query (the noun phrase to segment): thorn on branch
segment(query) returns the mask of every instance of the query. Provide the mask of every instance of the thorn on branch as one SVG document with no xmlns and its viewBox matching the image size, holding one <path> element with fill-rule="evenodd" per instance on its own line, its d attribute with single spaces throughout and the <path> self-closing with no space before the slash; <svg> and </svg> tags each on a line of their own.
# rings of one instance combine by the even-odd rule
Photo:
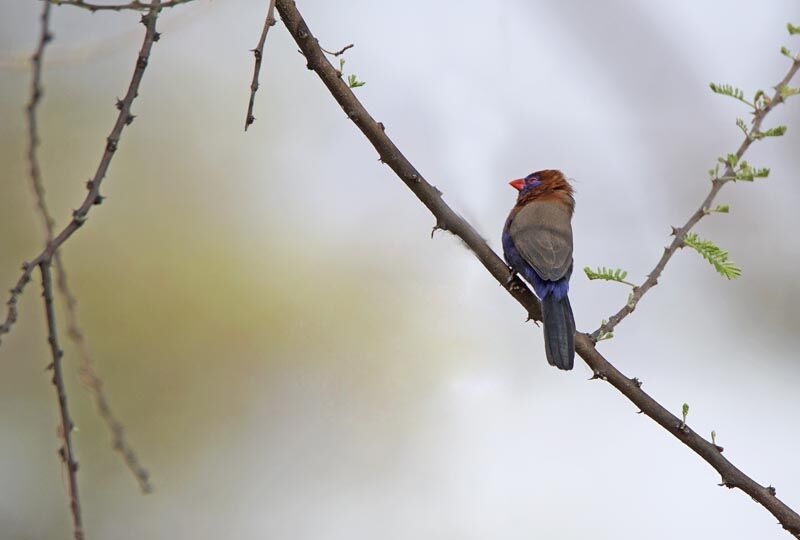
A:
<svg viewBox="0 0 800 540">
<path fill-rule="evenodd" d="M 592 375 L 588 380 L 595 380 L 599 379 L 600 380 L 606 381 L 608 380 L 606 375 L 598 370 L 593 370 L 593 374 Z"/>
</svg>

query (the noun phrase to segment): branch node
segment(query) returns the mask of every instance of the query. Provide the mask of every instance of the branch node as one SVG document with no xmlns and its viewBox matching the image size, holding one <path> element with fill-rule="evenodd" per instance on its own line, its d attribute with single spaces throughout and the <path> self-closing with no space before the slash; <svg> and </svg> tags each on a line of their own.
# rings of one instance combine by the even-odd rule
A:
<svg viewBox="0 0 800 540">
<path fill-rule="evenodd" d="M 766 489 L 766 490 L 772 497 L 776 496 L 776 488 L 771 485 L 769 485 Z"/>
<path fill-rule="evenodd" d="M 73 221 L 77 224 L 75 225 L 79 226 L 83 225 L 86 221 L 87 219 L 87 215 L 86 213 L 79 210 L 73 210 Z"/>
<path fill-rule="evenodd" d="M 643 384 L 641 380 L 636 377 L 630 379 L 633 385 L 634 384 L 637 388 L 641 388 L 642 384 Z"/>
</svg>

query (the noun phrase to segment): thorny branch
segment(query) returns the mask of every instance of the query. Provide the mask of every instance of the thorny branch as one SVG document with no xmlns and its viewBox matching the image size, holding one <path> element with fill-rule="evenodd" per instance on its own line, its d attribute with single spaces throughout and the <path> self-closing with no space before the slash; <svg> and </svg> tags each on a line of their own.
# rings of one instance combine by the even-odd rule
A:
<svg viewBox="0 0 800 540">
<path fill-rule="evenodd" d="M 112 447 L 121 454 L 128 469 L 133 473 L 143 492 L 147 493 L 152 490 L 147 472 L 140 464 L 135 454 L 125 439 L 123 427 L 111 410 L 103 388 L 103 382 L 95 371 L 84 335 L 80 328 L 77 315 L 77 300 L 70 288 L 60 250 L 55 250 L 52 260 L 56 270 L 56 279 L 57 289 L 65 301 L 67 309 L 67 335 L 75 343 L 81 359 L 80 366 L 81 381 L 91 392 L 99 413 L 112 435 Z M 46 198 L 39 165 L 37 150 L 40 142 L 38 132 L 36 111 L 43 94 L 41 76 L 44 50 L 47 43 L 53 38 L 49 30 L 49 15 L 51 3 L 45 2 L 41 22 L 42 30 L 38 47 L 32 59 L 33 73 L 31 88 L 31 99 L 26 109 L 29 129 L 29 143 L 28 156 L 31 180 L 36 200 L 37 208 L 44 224 L 47 244 L 53 241 L 55 221 L 46 203 Z"/>
<path fill-rule="evenodd" d="M 253 114 L 255 95 L 259 87 L 259 77 L 263 56 L 263 51 L 268 31 L 270 27 L 274 25 L 276 21 L 274 15 L 275 0 L 270 0 L 266 17 L 262 32 L 258 43 L 255 49 L 252 49 L 255 58 L 254 71 L 250 88 L 250 94 L 244 131 L 247 131 L 248 127 L 256 120 Z"/>
<path fill-rule="evenodd" d="M 314 70 L 350 119 L 362 132 L 377 151 L 382 162 L 388 165 L 431 212 L 435 216 L 437 227 L 451 232 L 461 238 L 495 279 L 525 308 L 532 319 L 542 320 L 539 302 L 527 287 L 509 272 L 508 268 L 469 223 L 453 211 L 443 200 L 439 191 L 425 180 L 416 169 L 385 134 L 383 124 L 374 120 L 328 60 L 297 9 L 293 0 L 277 0 L 276 7 L 287 28 L 306 57 L 308 68 Z M 594 377 L 608 382 L 623 394 L 645 414 L 667 430 L 719 472 L 726 487 L 741 489 L 775 516 L 783 527 L 800 539 L 800 515 L 778 499 L 772 486 L 765 487 L 754 481 L 724 457 L 716 446 L 696 433 L 641 389 L 641 382 L 635 378 L 628 378 L 607 361 L 597 350 L 590 335 L 578 333 L 576 337 L 576 351 L 593 371 Z M 793 66 L 792 75 L 797 67 Z"/>
<path fill-rule="evenodd" d="M 56 320 L 53 302 L 52 282 L 50 272 L 51 259 L 46 259 L 39 262 L 48 330 L 48 340 L 51 350 L 53 361 L 48 367 L 54 372 L 52 381 L 56 389 L 61 419 L 60 435 L 63 439 L 63 444 L 59 450 L 59 454 L 67 470 L 68 488 L 75 540 L 83 540 L 83 527 L 78 493 L 77 474 L 78 464 L 76 460 L 71 438 L 71 433 L 74 427 L 68 412 L 66 390 L 64 385 L 62 363 L 63 354 L 58 341 Z"/>
<path fill-rule="evenodd" d="M 52 259 L 58 248 L 80 228 L 86 220 L 92 207 L 102 203 L 103 198 L 100 194 L 100 188 L 119 143 L 123 129 L 133 121 L 134 117 L 130 111 L 133 101 L 137 97 L 140 84 L 148 62 L 153 43 L 159 39 L 159 35 L 156 31 L 156 22 L 160 8 L 158 0 L 154 0 L 151 10 L 141 18 L 146 28 L 145 37 L 138 55 L 130 85 L 124 98 L 117 101 L 116 106 L 119 111 L 115 124 L 106 140 L 105 150 L 94 176 L 87 183 L 88 194 L 78 209 L 74 210 L 70 221 L 46 246 L 37 256 L 23 264 L 21 276 L 11 290 L 11 295 L 7 303 L 7 315 L 4 323 L 0 325 L 0 336 L 9 332 L 18 316 L 16 305 L 18 298 L 30 280 L 34 268 L 44 261 Z"/>
<path fill-rule="evenodd" d="M 137 0 L 122 4 L 99 4 L 83 1 L 85 0 L 45 0 L 57 6 L 64 5 L 86 9 L 92 12 L 99 11 L 122 11 L 126 10 L 139 11 L 145 11 L 151 9 L 151 4 Z M 161 9 L 170 8 L 193 1 L 194 0 L 165 0 L 159 4 Z"/>
<path fill-rule="evenodd" d="M 634 288 L 633 292 L 627 303 L 604 324 L 591 334 L 591 338 L 596 341 L 601 336 L 611 333 L 619 323 L 634 311 L 642 297 L 657 283 L 665 267 L 676 251 L 684 246 L 684 240 L 688 232 L 706 215 L 717 195 L 724 185 L 735 180 L 735 172 L 732 165 L 728 163 L 722 176 L 713 179 L 711 188 L 701 205 L 690 217 L 682 227 L 673 230 L 674 237 L 669 246 L 665 248 L 661 258 L 642 285 Z M 775 93 L 765 106 L 757 108 L 753 118 L 751 127 L 735 154 L 738 163 L 755 140 L 765 117 L 776 106 L 784 101 L 779 90 L 788 84 L 800 68 L 800 58 L 794 60 L 790 68 L 782 80 L 775 88 Z"/>
</svg>

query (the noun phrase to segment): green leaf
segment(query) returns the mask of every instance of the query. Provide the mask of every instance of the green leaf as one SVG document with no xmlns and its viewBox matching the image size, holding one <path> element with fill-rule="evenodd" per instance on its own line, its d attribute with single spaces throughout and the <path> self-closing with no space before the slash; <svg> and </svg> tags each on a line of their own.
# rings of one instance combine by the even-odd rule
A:
<svg viewBox="0 0 800 540">
<path fill-rule="evenodd" d="M 769 168 L 754 168 L 749 165 L 748 162 L 743 160 L 739 165 L 738 169 L 736 170 L 734 179 L 740 181 L 752 181 L 756 178 L 764 178 L 768 177 L 770 171 Z"/>
<path fill-rule="evenodd" d="M 605 332 L 598 336 L 597 341 L 601 341 L 611 339 L 614 337 L 613 331 L 611 332 Z M 604 318 L 601 322 L 601 328 L 607 324 L 609 320 L 605 319 Z"/>
<path fill-rule="evenodd" d="M 782 85 L 779 89 L 779 94 L 781 98 L 785 99 L 789 97 L 800 93 L 800 88 L 793 88 L 786 85 Z"/>
<path fill-rule="evenodd" d="M 683 403 L 682 407 L 682 411 L 683 423 L 685 424 L 689 411 L 690 406 L 686 403 Z"/>
<path fill-rule="evenodd" d="M 350 74 L 347 79 L 349 88 L 355 88 L 363 86 L 367 83 L 366 82 L 360 81 L 358 81 L 356 75 L 354 74 Z"/>
<path fill-rule="evenodd" d="M 587 266 L 584 268 L 584 272 L 589 280 L 601 280 L 619 282 L 627 285 L 631 287 L 635 287 L 635 285 L 625 280 L 628 274 L 628 272 L 621 269 L 612 269 L 604 267 L 598 267 L 596 271 Z"/>
<path fill-rule="evenodd" d="M 745 121 L 740 118 L 736 118 L 736 123 L 737 127 L 739 127 L 746 137 L 750 138 L 749 130 L 745 122 Z"/>
<path fill-rule="evenodd" d="M 731 85 L 710 83 L 709 86 L 714 93 L 731 97 L 755 109 L 755 105 L 744 98 L 744 94 L 742 90 Z"/>
<path fill-rule="evenodd" d="M 753 139 L 762 139 L 765 137 L 777 137 L 782 136 L 787 132 L 787 127 L 783 125 L 780 125 L 762 132 L 758 132 L 753 134 Z"/>
<path fill-rule="evenodd" d="M 768 95 L 762 90 L 760 89 L 755 93 L 753 101 L 757 109 L 762 108 L 768 105 L 771 101 Z"/>
<path fill-rule="evenodd" d="M 793 60 L 795 59 L 795 57 L 792 53 L 787 47 L 783 46 L 782 46 L 780 50 L 781 54 Z"/>
<path fill-rule="evenodd" d="M 719 157 L 718 161 L 724 165 L 734 168 L 737 164 L 739 159 L 735 154 L 728 154 L 725 158 Z"/>
<path fill-rule="evenodd" d="M 800 33 L 800 26 L 795 26 L 790 23 L 787 23 L 787 29 L 790 35 L 794 35 Z"/>
<path fill-rule="evenodd" d="M 724 213 L 729 213 L 730 209 L 729 205 L 718 205 L 713 209 L 712 208 L 711 212 Z"/>
<path fill-rule="evenodd" d="M 741 275 L 741 269 L 734 263 L 728 260 L 728 252 L 721 249 L 712 242 L 707 240 L 701 240 L 695 233 L 690 233 L 685 236 L 683 241 L 684 245 L 690 247 L 696 251 L 710 263 L 720 275 L 728 279 L 735 279 Z"/>
</svg>

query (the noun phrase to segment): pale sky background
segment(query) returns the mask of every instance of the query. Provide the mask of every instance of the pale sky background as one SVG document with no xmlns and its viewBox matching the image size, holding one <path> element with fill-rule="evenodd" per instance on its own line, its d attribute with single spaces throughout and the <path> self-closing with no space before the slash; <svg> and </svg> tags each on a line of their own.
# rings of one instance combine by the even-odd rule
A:
<svg viewBox="0 0 800 540">
<path fill-rule="evenodd" d="M 254 48 L 268 0 L 199 0 L 165 13 L 138 100 L 103 189 L 107 199 L 63 250 L 88 340 L 113 405 L 156 488 L 144 497 L 109 447 L 109 439 L 76 375 L 75 350 L 65 343 L 87 539 L 560 539 L 788 538 L 772 516 L 743 493 L 720 488 L 717 473 L 605 383 L 594 381 L 580 359 L 572 373 L 560 373 L 545 362 L 540 328 L 524 323 L 524 313 L 454 237 L 444 234 L 428 237 L 435 220 L 378 158 L 305 63 L 280 21 L 269 34 L 253 126 L 243 133 Z M 669 226 L 682 224 L 708 192 L 707 169 L 741 142 L 735 119 L 748 116 L 742 104 L 710 93 L 708 82 L 727 82 L 752 92 L 777 84 L 789 66 L 779 47 L 800 50 L 800 38 L 787 36 L 785 22 L 800 23 L 798 2 L 713 1 L 323 2 L 297 2 L 312 30 L 329 51 L 353 42 L 344 70 L 367 82 L 355 92 L 408 158 L 495 247 L 515 194 L 506 181 L 542 168 L 561 168 L 576 185 L 575 266 L 571 296 L 579 329 L 589 332 L 627 300 L 622 285 L 587 281 L 581 267 L 620 266 L 641 283 L 668 242 Z M 765 125 L 788 124 L 787 136 L 755 144 L 746 159 L 772 170 L 769 180 L 726 186 L 717 202 L 731 205 L 731 214 L 705 218 L 696 232 L 725 248 L 743 269 L 742 278 L 727 282 L 693 251 L 676 254 L 660 281 L 600 351 L 673 413 L 690 403 L 689 425 L 706 436 L 714 429 L 729 460 L 800 509 L 800 437 L 795 416 L 800 400 L 800 292 L 798 268 L 800 96 L 774 112 Z M 40 121 L 44 180 L 59 227 L 82 200 L 115 117 L 114 99 L 125 92 L 144 30 L 135 14 L 95 13 L 62 7 L 52 9 L 53 43 L 48 49 Z M 0 540 L 71 538 L 70 517 L 57 452 L 55 395 L 44 367 L 49 363 L 38 282 L 32 282 L 20 306 L 20 320 L 0 348 Z M 27 62 L 38 35 L 39 1 L 10 0 L 0 22 L 0 290 L 15 283 L 21 262 L 38 253 L 43 238 L 26 172 L 24 107 L 31 81 Z"/>
</svg>

